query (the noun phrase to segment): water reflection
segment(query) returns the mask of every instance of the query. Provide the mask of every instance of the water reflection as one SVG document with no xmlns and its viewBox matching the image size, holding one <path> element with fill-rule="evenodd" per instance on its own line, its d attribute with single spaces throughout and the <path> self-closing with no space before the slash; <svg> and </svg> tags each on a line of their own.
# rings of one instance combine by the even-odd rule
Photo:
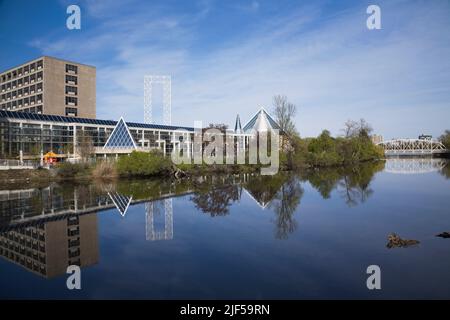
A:
<svg viewBox="0 0 450 320">
<path fill-rule="evenodd" d="M 83 267 L 89 266 L 98 263 L 99 257 L 98 240 L 97 215 L 95 212 L 88 214 L 62 216 L 61 218 L 37 223 L 33 226 L 19 227 L 13 230 L 0 233 L 0 255 L 7 260 L 43 277 L 50 278 L 64 274 L 69 265 L 77 265 Z"/>
<path fill-rule="evenodd" d="M 445 165 L 440 172 L 442 175 L 448 179 L 450 179 L 450 161 L 447 161 Z"/>
<path fill-rule="evenodd" d="M 146 217 L 146 240 L 152 241 L 159 240 L 169 240 L 173 239 L 173 205 L 172 198 L 158 201 L 154 201 L 145 203 Z M 155 221 L 163 215 L 164 217 L 164 221 L 162 230 L 158 230 L 155 226 Z"/>
<path fill-rule="evenodd" d="M 345 168 L 326 168 L 318 170 L 314 170 L 303 173 L 300 176 L 303 181 L 308 181 L 321 195 L 325 199 L 330 199 L 332 191 L 337 190 L 341 197 L 349 207 L 353 207 L 366 201 L 374 192 L 370 186 L 373 178 L 376 173 L 383 170 L 385 163 L 383 162 L 379 162 L 375 163 L 371 163 Z"/>
<path fill-rule="evenodd" d="M 45 188 L 0 191 L 0 231 L 20 226 L 36 224 L 66 216 L 95 212 L 115 208 L 123 218 L 130 206 L 139 203 L 145 203 L 146 219 L 148 227 L 147 239 L 170 239 L 173 234 L 171 230 L 173 215 L 172 199 L 179 196 L 190 195 L 190 200 L 198 211 L 207 214 L 212 217 L 229 215 L 232 204 L 241 200 L 243 192 L 261 208 L 274 212 L 276 224 L 280 230 L 276 232 L 278 238 L 285 238 L 288 233 L 293 232 L 296 224 L 292 217 L 300 203 L 304 191 L 301 184 L 307 181 L 327 200 L 335 189 L 349 206 L 354 206 L 367 200 L 373 192 L 370 183 L 375 173 L 383 169 L 383 163 L 378 163 L 344 169 L 326 169 L 306 171 L 299 174 L 289 174 L 283 173 L 273 176 L 246 175 L 222 177 L 201 177 L 190 181 L 172 182 L 153 180 L 120 181 L 115 183 L 82 185 L 61 185 L 54 183 Z M 164 235 L 151 226 L 159 217 L 164 217 Z"/>
<path fill-rule="evenodd" d="M 397 160 L 377 163 L 369 163 L 349 168 L 332 168 L 306 171 L 295 174 L 281 173 L 275 176 L 244 175 L 221 177 L 203 177 L 178 182 L 170 181 L 148 180 L 121 181 L 105 184 L 71 185 L 52 184 L 44 188 L 34 188 L 18 190 L 0 190 L 0 255 L 7 260 L 45 277 L 53 277 L 64 274 L 68 265 L 75 264 L 85 267 L 97 264 L 99 259 L 97 212 L 116 212 L 125 218 L 130 208 L 139 203 L 145 204 L 145 240 L 152 241 L 174 239 L 174 199 L 184 196 L 200 214 L 206 214 L 212 218 L 226 217 L 233 212 L 233 204 L 242 201 L 243 197 L 271 215 L 274 231 L 272 237 L 276 239 L 287 239 L 296 231 L 298 224 L 295 213 L 301 211 L 301 201 L 306 189 L 304 184 L 309 183 L 325 200 L 336 196 L 351 208 L 367 201 L 375 192 L 372 186 L 372 181 L 375 174 L 384 169 L 390 173 L 422 173 L 429 170 L 440 170 L 441 174 L 448 178 L 450 170 L 448 162 L 431 159 L 416 161 Z"/>
<path fill-rule="evenodd" d="M 275 237 L 278 239 L 286 239 L 290 233 L 293 233 L 297 227 L 297 222 L 294 217 L 294 213 L 300 203 L 300 201 L 304 191 L 301 187 L 299 180 L 293 177 L 289 177 L 286 182 L 281 185 L 280 190 L 276 194 L 274 198 L 269 205 L 275 214 Z"/>
<path fill-rule="evenodd" d="M 203 184 L 201 188 L 191 197 L 191 201 L 195 204 L 195 207 L 203 212 L 208 214 L 212 216 L 223 216 L 229 214 L 229 208 L 233 202 L 240 200 L 242 191 L 242 187 L 239 185 L 229 185 L 216 187 L 211 188 L 211 186 L 207 184 Z"/>
<path fill-rule="evenodd" d="M 385 171 L 390 173 L 399 174 L 419 174 L 442 171 L 446 165 L 448 166 L 446 159 L 438 158 L 391 158 L 386 161 Z"/>
</svg>

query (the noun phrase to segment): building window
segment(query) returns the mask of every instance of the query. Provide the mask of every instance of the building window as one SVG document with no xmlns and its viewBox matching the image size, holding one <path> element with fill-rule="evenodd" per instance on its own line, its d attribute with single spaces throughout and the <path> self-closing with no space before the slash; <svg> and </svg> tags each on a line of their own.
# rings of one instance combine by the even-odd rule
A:
<svg viewBox="0 0 450 320">
<path fill-rule="evenodd" d="M 77 87 L 71 86 L 66 86 L 65 89 L 65 93 L 68 94 L 77 95 Z"/>
<path fill-rule="evenodd" d="M 66 79 L 66 83 L 71 84 L 75 84 L 76 86 L 77 82 L 77 77 L 75 76 L 70 75 L 66 75 L 65 78 Z"/>
<path fill-rule="evenodd" d="M 76 117 L 77 115 L 77 108 L 66 107 L 65 110 L 65 115 L 68 116 Z"/>
<path fill-rule="evenodd" d="M 65 99 L 66 105 L 70 105 L 77 106 L 77 98 L 75 97 L 65 97 Z"/>
<path fill-rule="evenodd" d="M 78 69 L 77 66 L 69 64 L 66 64 L 66 73 L 77 74 Z"/>
</svg>

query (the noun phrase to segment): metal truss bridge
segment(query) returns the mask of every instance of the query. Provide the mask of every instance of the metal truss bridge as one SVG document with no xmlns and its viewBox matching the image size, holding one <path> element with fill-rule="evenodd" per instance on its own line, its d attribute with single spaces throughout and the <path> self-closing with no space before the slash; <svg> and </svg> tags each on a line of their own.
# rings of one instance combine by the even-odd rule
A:
<svg viewBox="0 0 450 320">
<path fill-rule="evenodd" d="M 435 140 L 423 139 L 395 139 L 383 141 L 376 144 L 383 148 L 386 156 L 417 156 L 438 154 L 449 153 L 450 151 L 446 149 L 444 145 L 440 142 Z"/>
</svg>

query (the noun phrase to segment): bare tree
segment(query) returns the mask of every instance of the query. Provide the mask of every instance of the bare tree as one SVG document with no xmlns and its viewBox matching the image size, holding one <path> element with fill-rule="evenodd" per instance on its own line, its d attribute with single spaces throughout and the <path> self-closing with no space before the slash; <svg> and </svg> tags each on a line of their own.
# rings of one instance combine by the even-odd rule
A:
<svg viewBox="0 0 450 320">
<path fill-rule="evenodd" d="M 361 118 L 359 121 L 347 120 L 342 130 L 346 138 L 358 137 L 369 137 L 370 134 L 373 130 L 369 123 L 366 122 L 366 120 Z"/>
<path fill-rule="evenodd" d="M 344 125 L 344 128 L 341 130 L 344 132 L 344 136 L 347 138 L 353 137 L 355 133 L 357 130 L 358 125 L 356 121 L 351 120 L 347 120 Z"/>
<path fill-rule="evenodd" d="M 276 120 L 280 127 L 281 131 L 290 136 L 294 135 L 297 133 L 293 119 L 296 113 L 296 106 L 288 101 L 287 96 L 283 95 L 276 95 L 273 99 L 273 112 L 276 118 Z"/>
<path fill-rule="evenodd" d="M 91 157 L 94 154 L 95 150 L 92 137 L 87 135 L 83 135 L 78 138 L 77 152 L 83 161 L 85 161 Z"/>
</svg>

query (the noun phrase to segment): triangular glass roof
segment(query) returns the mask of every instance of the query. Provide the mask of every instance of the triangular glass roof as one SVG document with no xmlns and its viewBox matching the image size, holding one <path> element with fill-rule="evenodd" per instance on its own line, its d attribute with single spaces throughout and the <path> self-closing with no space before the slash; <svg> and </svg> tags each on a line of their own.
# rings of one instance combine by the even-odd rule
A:
<svg viewBox="0 0 450 320">
<path fill-rule="evenodd" d="M 109 137 L 104 147 L 105 148 L 126 149 L 133 148 L 137 148 L 134 140 L 130 133 L 130 132 L 125 122 L 122 117 L 117 123 L 113 131 Z"/>
<path fill-rule="evenodd" d="M 257 123 L 258 118 L 260 118 L 260 121 L 265 121 L 266 118 L 268 122 L 268 123 L 272 129 L 280 129 L 280 127 L 277 123 L 264 108 L 261 108 L 246 124 L 243 129 L 245 133 L 252 131 Z M 266 117 L 262 117 L 263 114 Z"/>
</svg>

